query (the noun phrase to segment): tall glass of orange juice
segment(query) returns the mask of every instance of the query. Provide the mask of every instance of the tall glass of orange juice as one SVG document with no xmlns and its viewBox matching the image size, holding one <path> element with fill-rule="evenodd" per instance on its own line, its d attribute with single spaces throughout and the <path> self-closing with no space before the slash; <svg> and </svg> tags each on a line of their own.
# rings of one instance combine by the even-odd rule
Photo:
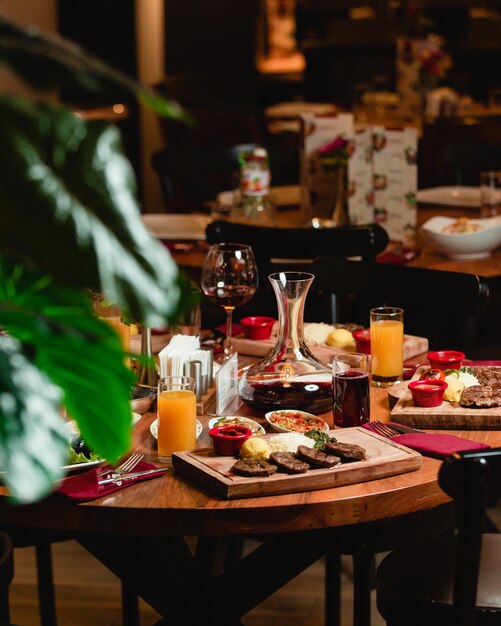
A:
<svg viewBox="0 0 501 626">
<path fill-rule="evenodd" d="M 158 454 L 161 461 L 168 461 L 174 452 L 195 449 L 196 441 L 196 405 L 195 382 L 193 378 L 182 376 L 169 376 L 160 379 L 158 385 L 157 409 L 158 425 Z"/>
<path fill-rule="evenodd" d="M 124 351 L 130 354 L 130 326 L 122 322 L 121 315 L 121 311 L 119 306 L 109 303 L 101 293 L 92 293 L 93 308 L 96 316 L 103 319 L 109 324 L 110 324 L 117 333 L 120 339 Z M 129 359 L 127 359 L 127 364 L 129 364 Z"/>
<path fill-rule="evenodd" d="M 404 335 L 403 320 L 403 309 L 395 307 L 381 307 L 370 310 L 371 365 L 372 385 L 380 387 L 384 387 L 392 385 L 403 380 L 403 339 Z"/>
</svg>

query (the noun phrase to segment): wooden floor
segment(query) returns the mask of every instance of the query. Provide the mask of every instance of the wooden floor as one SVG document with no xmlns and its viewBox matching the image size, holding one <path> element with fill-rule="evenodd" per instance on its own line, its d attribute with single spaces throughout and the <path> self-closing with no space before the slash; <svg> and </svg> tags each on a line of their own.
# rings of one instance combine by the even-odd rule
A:
<svg viewBox="0 0 501 626">
<path fill-rule="evenodd" d="M 58 626 L 121 626 L 121 614 L 120 586 L 118 579 L 74 541 L 53 544 L 54 576 L 56 586 Z M 319 561 L 244 617 L 242 623 L 247 626 L 324 626 L 323 562 Z M 15 576 L 10 593 L 11 622 L 20 626 L 39 626 L 34 553 L 32 548 L 20 548 L 15 551 Z M 351 605 L 352 599 L 350 573 L 351 562 L 348 557 L 343 563 L 343 626 L 351 625 Z M 159 617 L 158 613 L 141 601 L 141 626 L 152 626 Z M 382 626 L 384 622 L 373 608 L 373 626 Z"/>
</svg>

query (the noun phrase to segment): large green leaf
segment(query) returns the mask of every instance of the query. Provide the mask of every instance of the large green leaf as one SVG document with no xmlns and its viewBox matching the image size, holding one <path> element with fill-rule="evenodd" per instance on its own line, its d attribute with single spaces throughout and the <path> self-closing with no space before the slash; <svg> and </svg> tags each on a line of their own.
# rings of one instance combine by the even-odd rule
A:
<svg viewBox="0 0 501 626">
<path fill-rule="evenodd" d="M 16 24 L 10 23 L 0 18 L 0 62 L 10 66 L 15 72 L 32 86 L 41 89 L 58 87 L 69 88 L 82 88 L 91 93 L 109 98 L 111 95 L 128 99 L 132 96 L 142 101 L 160 115 L 189 122 L 192 120 L 177 103 L 166 99 L 154 91 L 130 78 L 117 70 L 111 68 L 76 44 L 57 36 L 42 35 L 36 28 L 25 29 Z"/>
<path fill-rule="evenodd" d="M 33 363 L 64 390 L 64 403 L 69 413 L 78 423 L 83 436 L 94 451 L 111 461 L 116 461 L 129 449 L 131 442 L 131 412 L 129 400 L 129 393 L 133 380 L 133 375 L 124 362 L 124 354 L 118 335 L 107 323 L 95 317 L 87 293 L 51 285 L 50 279 L 38 277 L 25 269 L 13 268 L 5 261 L 0 268 L 0 324 L 21 341 L 32 357 Z"/>
<path fill-rule="evenodd" d="M 161 326 L 174 315 L 180 296 L 177 267 L 164 246 L 149 234 L 141 221 L 135 193 L 136 189 L 132 167 L 121 151 L 120 134 L 116 128 L 99 123 L 85 123 L 63 109 L 13 98 L 0 98 L 0 178 L 2 192 L 0 196 L 0 249 L 31 259 L 41 270 L 72 286 L 86 286 L 103 291 L 111 301 L 127 306 L 133 318 L 150 326 Z"/>
<path fill-rule="evenodd" d="M 27 502 L 40 498 L 53 488 L 54 482 L 62 476 L 62 468 L 66 461 L 68 448 L 68 432 L 58 411 L 61 397 L 60 390 L 54 384 L 26 359 L 18 341 L 3 334 L 0 338 L 0 469 L 5 473 L 3 478 L 15 500 Z"/>
</svg>

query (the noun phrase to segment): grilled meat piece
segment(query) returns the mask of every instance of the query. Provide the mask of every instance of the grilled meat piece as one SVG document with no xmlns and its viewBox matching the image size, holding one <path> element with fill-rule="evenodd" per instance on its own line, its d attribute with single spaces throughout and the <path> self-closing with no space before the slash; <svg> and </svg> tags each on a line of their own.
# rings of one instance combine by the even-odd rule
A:
<svg viewBox="0 0 501 626">
<path fill-rule="evenodd" d="M 232 466 L 232 471 L 243 476 L 258 477 L 268 477 L 277 471 L 277 467 L 261 457 L 251 457 L 239 460 Z"/>
<path fill-rule="evenodd" d="M 466 407 L 473 407 L 484 408 L 501 406 L 501 387 L 493 387 L 486 385 L 473 385 L 463 390 L 460 399 L 460 405 Z"/>
<path fill-rule="evenodd" d="M 296 456 L 307 463 L 312 467 L 321 468 L 330 468 L 340 463 L 340 459 L 333 455 L 328 455 L 314 448 L 302 445 L 297 448 Z"/>
<path fill-rule="evenodd" d="M 497 387 L 501 387 L 501 367 L 497 366 L 474 366 L 470 369 L 472 369 L 473 373 L 478 380 L 480 385 L 484 386 Z"/>
<path fill-rule="evenodd" d="M 278 470 L 290 474 L 295 474 L 304 473 L 310 469 L 310 466 L 306 463 L 296 458 L 291 452 L 274 451 L 270 456 L 269 461 L 278 467 Z"/>
<path fill-rule="evenodd" d="M 342 463 L 348 462 L 359 461 L 365 459 L 365 449 L 362 447 L 355 444 L 351 444 L 334 442 L 332 443 L 326 443 L 321 449 L 322 452 L 334 455 L 340 458 Z"/>
</svg>

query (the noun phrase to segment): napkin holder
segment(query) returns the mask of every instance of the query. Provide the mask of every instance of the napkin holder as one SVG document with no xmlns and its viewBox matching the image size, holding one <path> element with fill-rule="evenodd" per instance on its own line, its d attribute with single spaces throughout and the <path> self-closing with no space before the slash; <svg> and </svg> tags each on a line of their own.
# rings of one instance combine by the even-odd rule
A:
<svg viewBox="0 0 501 626">
<path fill-rule="evenodd" d="M 216 393 L 213 372 L 213 354 L 211 349 L 200 348 L 199 336 L 174 335 L 169 344 L 159 353 L 160 373 L 161 377 L 170 376 L 191 376 L 195 381 L 195 388 L 197 396 L 197 414 L 201 415 L 207 412 L 208 407 L 214 402 Z"/>
</svg>

